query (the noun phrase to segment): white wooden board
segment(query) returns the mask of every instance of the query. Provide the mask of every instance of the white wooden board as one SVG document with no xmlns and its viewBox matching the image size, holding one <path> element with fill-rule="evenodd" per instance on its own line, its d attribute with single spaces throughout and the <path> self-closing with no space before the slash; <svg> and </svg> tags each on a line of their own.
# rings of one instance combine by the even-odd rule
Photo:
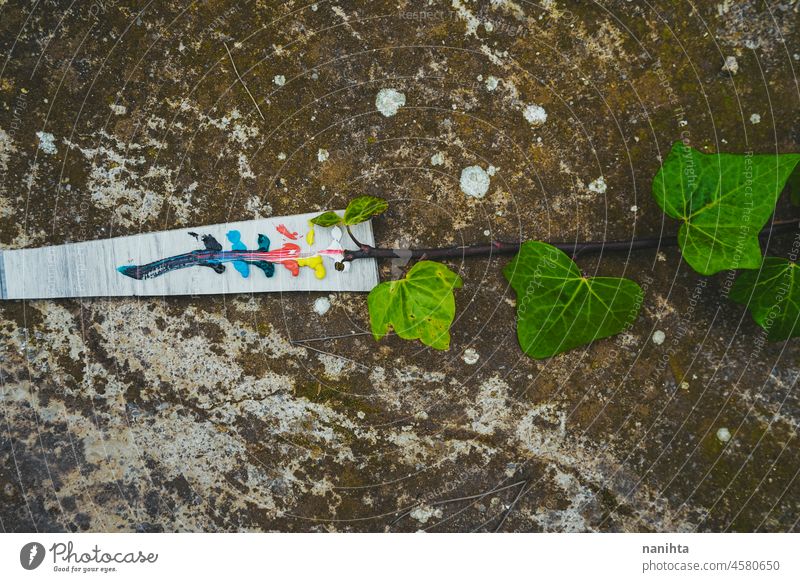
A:
<svg viewBox="0 0 800 582">
<path fill-rule="evenodd" d="M 137 280 L 118 272 L 118 266 L 140 265 L 204 248 L 203 242 L 188 234 L 212 235 L 226 251 L 231 250 L 231 244 L 226 236 L 229 231 L 240 231 L 242 243 L 249 249 L 257 249 L 258 234 L 264 234 L 271 240 L 270 250 L 278 249 L 285 243 L 297 243 L 304 255 L 310 255 L 336 244 L 332 236 L 334 229 L 315 227 L 314 245 L 307 244 L 305 236 L 309 229 L 308 220 L 319 213 L 304 214 L 182 229 L 40 248 L 5 251 L 0 252 L 0 298 L 5 299 L 22 299 L 113 296 L 151 296 L 306 291 L 369 291 L 379 283 L 376 260 L 372 259 L 354 260 L 346 272 L 335 271 L 333 257 L 323 256 L 327 276 L 318 280 L 312 268 L 302 267 L 296 277 L 280 264 L 275 264 L 275 274 L 268 278 L 261 269 L 252 267 L 246 279 L 230 262 L 221 274 L 206 266 L 192 266 L 168 272 L 150 279 Z M 359 242 L 374 245 L 374 238 L 370 221 L 351 227 Z M 298 240 L 291 240 L 277 231 L 278 225 L 284 225 L 288 231 L 298 233 Z M 345 232 L 339 241 L 344 249 L 356 249 L 355 245 Z"/>
</svg>

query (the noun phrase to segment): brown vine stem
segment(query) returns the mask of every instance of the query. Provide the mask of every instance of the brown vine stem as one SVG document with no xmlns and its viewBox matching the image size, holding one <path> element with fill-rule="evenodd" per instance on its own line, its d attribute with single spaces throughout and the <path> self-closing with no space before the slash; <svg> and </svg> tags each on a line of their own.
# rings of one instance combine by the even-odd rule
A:
<svg viewBox="0 0 800 582">
<path fill-rule="evenodd" d="M 493 241 L 489 243 L 438 248 L 404 249 L 383 248 L 357 243 L 360 249 L 344 251 L 343 262 L 366 258 L 434 259 L 477 257 L 489 257 L 500 255 L 517 254 L 522 243 L 514 242 Z M 676 236 L 668 236 L 617 241 L 563 242 L 548 242 L 553 246 L 565 252 L 574 258 L 584 253 L 617 252 L 665 248 L 677 246 L 678 240 Z M 792 231 L 800 227 L 800 218 L 786 221 L 776 221 L 759 234 L 760 239 Z"/>
</svg>

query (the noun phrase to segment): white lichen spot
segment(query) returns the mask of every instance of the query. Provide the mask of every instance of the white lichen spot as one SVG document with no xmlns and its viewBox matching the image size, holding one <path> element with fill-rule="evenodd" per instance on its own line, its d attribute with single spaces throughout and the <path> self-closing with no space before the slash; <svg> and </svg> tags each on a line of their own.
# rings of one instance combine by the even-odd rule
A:
<svg viewBox="0 0 800 582">
<path fill-rule="evenodd" d="M 639 209 L 637 205 L 634 205 L 630 207 L 630 211 L 634 213 L 638 212 Z"/>
<path fill-rule="evenodd" d="M 501 430 L 507 427 L 509 410 L 508 401 L 509 385 L 496 375 L 481 384 L 474 405 L 466 410 L 467 417 L 471 420 L 471 429 L 479 434 L 486 435 L 494 434 L 496 430 Z"/>
<path fill-rule="evenodd" d="M 324 315 L 330 310 L 331 306 L 330 300 L 326 297 L 318 297 L 314 302 L 313 310 L 320 316 Z"/>
<path fill-rule="evenodd" d="M 588 190 L 595 193 L 600 194 L 605 194 L 607 190 L 607 184 L 602 176 L 591 182 L 588 186 Z"/>
<path fill-rule="evenodd" d="M 251 214 L 256 219 L 271 215 L 273 211 L 271 206 L 268 202 L 264 201 L 258 196 L 250 196 L 245 204 L 245 210 Z"/>
<path fill-rule="evenodd" d="M 114 114 L 119 116 L 124 115 L 127 113 L 127 109 L 124 105 L 120 105 L 115 103 L 109 106 L 111 110 Z"/>
<path fill-rule="evenodd" d="M 341 378 L 346 377 L 352 372 L 355 366 L 352 361 L 351 361 L 346 358 L 330 354 L 324 354 L 317 354 L 317 357 L 324 367 L 324 372 L 325 376 L 333 380 L 337 380 Z"/>
<path fill-rule="evenodd" d="M 273 83 L 278 86 L 282 86 L 285 84 L 286 80 L 284 75 L 275 75 L 273 78 Z"/>
<path fill-rule="evenodd" d="M 464 352 L 462 356 L 463 361 L 469 365 L 473 365 L 477 363 L 479 359 L 479 354 L 475 349 L 471 348 L 467 348 Z"/>
<path fill-rule="evenodd" d="M 15 152 L 16 148 L 10 135 L 4 130 L 0 128 L 0 168 L 3 172 L 7 171 L 7 165 L 11 154 Z"/>
<path fill-rule="evenodd" d="M 462 170 L 460 178 L 460 187 L 463 193 L 469 196 L 480 199 L 484 197 L 488 191 L 490 183 L 490 175 L 480 167 L 476 165 L 467 167 Z"/>
<path fill-rule="evenodd" d="M 497 168 L 491 165 L 487 168 L 486 172 L 490 177 L 495 175 L 497 171 Z"/>
<path fill-rule="evenodd" d="M 544 108 L 536 104 L 529 104 L 524 108 L 523 113 L 524 118 L 533 126 L 539 126 L 543 124 L 547 121 L 547 114 Z"/>
<path fill-rule="evenodd" d="M 718 440 L 724 443 L 730 441 L 732 435 L 731 434 L 728 428 L 724 427 L 720 427 L 716 432 L 716 436 Z"/>
<path fill-rule="evenodd" d="M 420 505 L 411 511 L 409 515 L 414 519 L 423 524 L 428 522 L 432 517 L 439 518 L 442 516 L 442 510 L 439 508 L 435 508 L 425 505 Z"/>
<path fill-rule="evenodd" d="M 390 117 L 395 115 L 400 107 L 404 106 L 406 102 L 406 98 L 404 94 L 392 88 L 385 88 L 380 90 L 376 96 L 375 102 L 375 106 L 378 111 L 386 117 Z"/>
<path fill-rule="evenodd" d="M 661 330 L 656 330 L 653 334 L 651 339 L 655 345 L 661 345 L 664 343 L 665 339 L 665 333 Z"/>
<path fill-rule="evenodd" d="M 755 125 L 761 122 L 761 118 L 760 114 L 756 113 L 753 113 L 750 118 L 750 122 Z"/>
<path fill-rule="evenodd" d="M 370 375 L 370 380 L 373 385 L 381 385 L 386 381 L 385 368 L 378 366 L 371 369 Z"/>
<path fill-rule="evenodd" d="M 317 158 L 319 162 L 324 162 L 329 159 L 329 154 L 328 150 L 321 148 L 320 147 L 317 154 Z"/>
<path fill-rule="evenodd" d="M 287 156 L 286 155 L 284 152 L 279 152 L 277 155 L 278 160 L 282 160 L 281 161 L 285 160 Z"/>
<path fill-rule="evenodd" d="M 253 179 L 256 177 L 251 168 L 248 161 L 246 156 L 240 153 L 238 156 L 238 168 L 239 174 L 242 178 L 246 178 Z"/>
<path fill-rule="evenodd" d="M 732 75 L 736 75 L 738 73 L 739 67 L 736 57 L 732 56 L 727 56 L 721 71 L 726 72 Z"/>
<path fill-rule="evenodd" d="M 485 84 L 487 90 L 491 92 L 492 91 L 493 91 L 498 87 L 499 81 L 496 77 L 492 76 L 489 76 L 486 81 Z"/>
<path fill-rule="evenodd" d="M 57 149 L 55 143 L 55 138 L 53 134 L 45 132 L 39 132 L 35 133 L 39 140 L 38 148 L 44 153 L 49 155 L 53 155 L 57 153 Z"/>
<path fill-rule="evenodd" d="M 439 152 L 438 152 L 431 156 L 431 157 L 430 161 L 433 166 L 438 166 L 443 165 L 445 161 L 443 153 Z"/>
</svg>

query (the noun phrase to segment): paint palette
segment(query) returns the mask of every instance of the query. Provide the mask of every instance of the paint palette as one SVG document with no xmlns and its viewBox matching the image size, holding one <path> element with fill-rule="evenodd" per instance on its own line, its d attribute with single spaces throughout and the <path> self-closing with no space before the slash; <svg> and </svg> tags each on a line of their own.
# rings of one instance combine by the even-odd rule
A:
<svg viewBox="0 0 800 582">
<path fill-rule="evenodd" d="M 375 259 L 360 259 L 349 264 L 344 272 L 333 268 L 345 249 L 356 249 L 356 245 L 338 228 L 313 227 L 308 221 L 319 213 L 304 214 L 166 231 L 34 249 L 0 251 L 0 299 L 12 299 L 117 296 L 190 295 L 300 291 L 369 291 L 379 283 Z M 370 221 L 351 227 L 356 238 L 366 244 L 375 244 Z"/>
</svg>

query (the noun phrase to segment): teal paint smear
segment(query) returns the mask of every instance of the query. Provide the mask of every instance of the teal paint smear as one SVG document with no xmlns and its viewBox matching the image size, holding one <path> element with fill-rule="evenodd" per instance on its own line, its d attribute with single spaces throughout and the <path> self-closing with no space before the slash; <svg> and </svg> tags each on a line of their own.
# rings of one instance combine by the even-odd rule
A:
<svg viewBox="0 0 800 582">
<path fill-rule="evenodd" d="M 232 246 L 232 250 L 247 250 L 246 245 L 241 242 L 241 233 L 237 230 L 231 230 L 226 235 Z M 249 278 L 249 265 L 243 261 L 234 261 L 233 264 L 234 268 L 245 278 Z"/>
</svg>

